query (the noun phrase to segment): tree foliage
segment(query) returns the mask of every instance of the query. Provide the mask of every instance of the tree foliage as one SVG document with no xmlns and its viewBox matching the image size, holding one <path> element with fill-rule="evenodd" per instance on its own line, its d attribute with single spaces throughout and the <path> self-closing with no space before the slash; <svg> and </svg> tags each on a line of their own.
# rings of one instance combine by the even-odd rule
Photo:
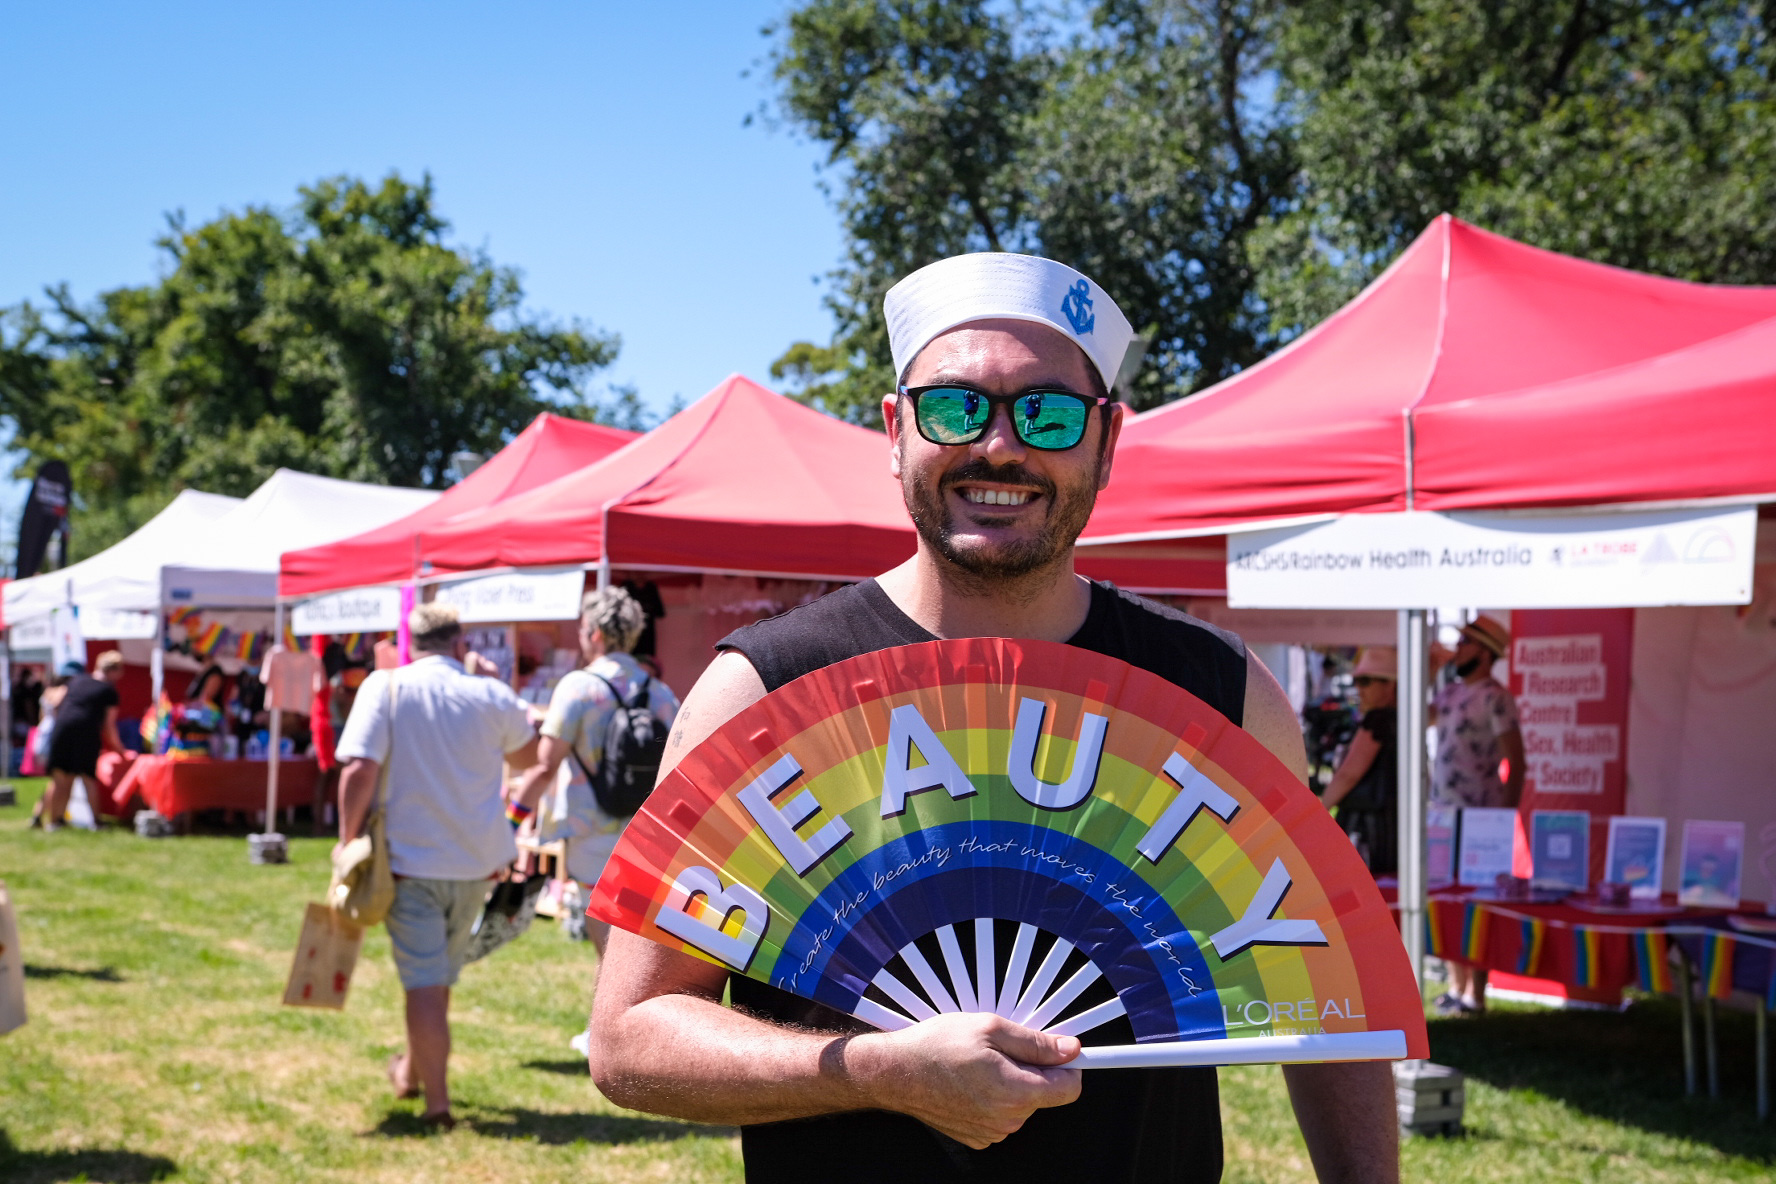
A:
<svg viewBox="0 0 1776 1184">
<path fill-rule="evenodd" d="M 1247 95 L 1267 67 L 1269 18 L 1266 4 L 1227 0 L 1200 6 L 1103 3 L 1069 32 L 1043 15 L 982 0 L 814 0 L 787 18 L 773 63 L 784 117 L 827 148 L 848 250 L 829 293 L 838 331 L 828 347 L 799 342 L 772 369 L 813 403 L 867 423 L 894 379 L 879 302 L 895 280 L 934 259 L 970 250 L 1017 250 L 1050 255 L 1091 273 L 1151 338 L 1150 365 L 1135 396 L 1142 405 L 1163 401 L 1169 389 L 1217 379 L 1260 357 L 1269 341 L 1246 261 L 1245 238 L 1286 191 L 1293 170 L 1287 142 Z"/>
<path fill-rule="evenodd" d="M 16 424 L 15 444 L 34 462 L 56 456 L 71 465 L 77 490 L 76 554 L 90 554 L 138 526 L 183 487 L 245 495 L 280 465 L 358 481 L 442 487 L 454 450 L 492 451 L 544 408 L 591 418 L 622 410 L 627 391 L 602 406 L 589 395 L 588 379 L 615 358 L 619 339 L 582 325 L 555 326 L 524 313 L 518 274 L 447 242 L 429 178 L 415 185 L 392 174 L 377 186 L 343 177 L 304 188 L 293 211 L 249 208 L 193 228 L 174 217 L 159 245 L 167 255 L 166 275 L 157 284 L 109 291 L 83 307 L 63 287 L 49 290 L 47 308 L 25 303 L 0 313 L 0 414 Z"/>
<path fill-rule="evenodd" d="M 920 265 L 959 251 L 1006 249 L 1044 253 L 1093 274 L 1153 342 L 1132 401 L 1141 407 L 1182 396 L 1239 370 L 1335 309 L 1445 210 L 1530 243 L 1609 263 L 1700 280 L 1769 283 L 1776 279 L 1776 99 L 1772 86 L 1776 0 L 1110 0 L 1050 7 L 982 0 L 809 0 L 771 31 L 782 119 L 828 149 L 828 181 L 848 244 L 828 290 L 836 328 L 830 344 L 795 343 L 772 370 L 805 400 L 866 422 L 893 380 L 879 300 L 889 285 Z"/>
</svg>

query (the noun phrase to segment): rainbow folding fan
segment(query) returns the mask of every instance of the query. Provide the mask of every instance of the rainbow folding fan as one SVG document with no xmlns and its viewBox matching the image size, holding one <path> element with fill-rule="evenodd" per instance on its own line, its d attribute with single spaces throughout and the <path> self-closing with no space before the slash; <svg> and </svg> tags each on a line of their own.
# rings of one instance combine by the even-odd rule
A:
<svg viewBox="0 0 1776 1184">
<path fill-rule="evenodd" d="M 593 894 L 590 913 L 617 926 L 890 1030 L 948 1011 L 991 1011 L 1027 1026 L 1082 1037 L 1081 1067 L 1328 1061 L 1427 1056 L 1422 1002 L 1390 912 L 1348 840 L 1306 788 L 1250 735 L 1176 685 L 1118 660 L 1059 643 L 968 638 L 884 650 L 823 668 L 769 694 L 717 730 L 669 775 L 631 822 Z"/>
</svg>

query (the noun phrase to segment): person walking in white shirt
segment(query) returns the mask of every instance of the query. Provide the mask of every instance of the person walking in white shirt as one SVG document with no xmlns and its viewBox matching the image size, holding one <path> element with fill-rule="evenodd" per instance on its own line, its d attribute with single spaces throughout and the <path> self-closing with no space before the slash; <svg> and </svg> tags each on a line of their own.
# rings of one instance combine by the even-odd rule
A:
<svg viewBox="0 0 1776 1184">
<path fill-rule="evenodd" d="M 340 843 L 357 837 L 375 800 L 381 767 L 387 766 L 387 839 L 397 892 L 386 923 L 406 1000 L 407 1047 L 390 1062 L 389 1075 L 398 1097 L 425 1097 L 424 1122 L 447 1129 L 452 1126 L 447 1076 L 450 1047 L 449 998 L 492 878 L 515 859 L 516 847 L 502 811 L 502 759 L 520 768 L 534 761 L 535 742 L 525 704 L 500 680 L 465 671 L 466 642 L 455 608 L 428 603 L 415 608 L 409 618 L 415 660 L 408 667 L 373 672 L 362 684 L 336 749 L 344 768 L 340 785 Z"/>
</svg>

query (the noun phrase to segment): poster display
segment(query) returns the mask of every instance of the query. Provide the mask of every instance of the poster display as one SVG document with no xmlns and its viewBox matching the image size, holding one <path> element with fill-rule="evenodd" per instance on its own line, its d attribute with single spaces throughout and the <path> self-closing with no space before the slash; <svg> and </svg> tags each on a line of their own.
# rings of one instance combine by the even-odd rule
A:
<svg viewBox="0 0 1776 1184">
<path fill-rule="evenodd" d="M 1427 1055 L 1422 1003 L 1389 910 L 1348 839 L 1308 790 L 1262 745 L 1193 695 L 1143 670 L 1084 649 L 1042 642 L 975 637 L 878 651 L 823 668 L 771 693 L 724 725 L 671 772 L 628 826 L 591 898 L 594 917 L 891 1031 L 943 1012 L 992 1012 L 1034 1028 L 1082 1038 L 1080 1068 L 1377 1059 Z"/>
<path fill-rule="evenodd" d="M 1426 846 L 1425 865 L 1427 886 L 1433 890 L 1451 886 L 1456 881 L 1456 843 L 1458 811 L 1456 807 L 1429 803 L 1426 809 Z"/>
<path fill-rule="evenodd" d="M 1589 888 L 1589 837 L 1591 818 L 1588 812 L 1536 810 L 1531 817 L 1532 882 L 1536 888 L 1582 892 Z"/>
<path fill-rule="evenodd" d="M 1632 900 L 1657 900 L 1661 893 L 1667 825 L 1663 817 L 1616 816 L 1609 819 L 1608 847 L 1604 882 L 1629 885 Z"/>
<path fill-rule="evenodd" d="M 1738 907 L 1740 897 L 1745 832 L 1744 823 L 1688 820 L 1684 824 L 1679 886 L 1679 902 L 1685 905 L 1715 907 Z"/>
<path fill-rule="evenodd" d="M 1524 810 L 1587 811 L 1591 818 L 1588 881 L 1593 884 L 1608 880 L 1604 864 L 1609 817 L 1624 812 L 1626 799 L 1628 734 L 1636 610 L 1635 609 L 1522 610 L 1512 612 L 1509 686 L 1517 707 L 1525 751 Z"/>
<path fill-rule="evenodd" d="M 1499 808 L 1469 807 L 1460 809 L 1458 848 L 1458 883 L 1463 886 L 1493 888 L 1499 876 L 1512 874 L 1513 866 L 1513 849 L 1516 830 L 1517 810 Z"/>
</svg>

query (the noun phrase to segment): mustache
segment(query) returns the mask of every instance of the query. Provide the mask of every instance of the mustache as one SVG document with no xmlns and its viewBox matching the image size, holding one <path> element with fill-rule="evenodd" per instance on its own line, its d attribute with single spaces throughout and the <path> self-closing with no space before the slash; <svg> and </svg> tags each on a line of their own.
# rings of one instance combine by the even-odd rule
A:
<svg viewBox="0 0 1776 1184">
<path fill-rule="evenodd" d="M 992 482 L 1022 485 L 1034 488 L 1053 502 L 1055 491 L 1054 483 L 1018 464 L 995 466 L 982 459 L 976 458 L 945 474 L 940 481 L 940 492 L 950 489 L 959 484 L 971 482 Z"/>
</svg>

